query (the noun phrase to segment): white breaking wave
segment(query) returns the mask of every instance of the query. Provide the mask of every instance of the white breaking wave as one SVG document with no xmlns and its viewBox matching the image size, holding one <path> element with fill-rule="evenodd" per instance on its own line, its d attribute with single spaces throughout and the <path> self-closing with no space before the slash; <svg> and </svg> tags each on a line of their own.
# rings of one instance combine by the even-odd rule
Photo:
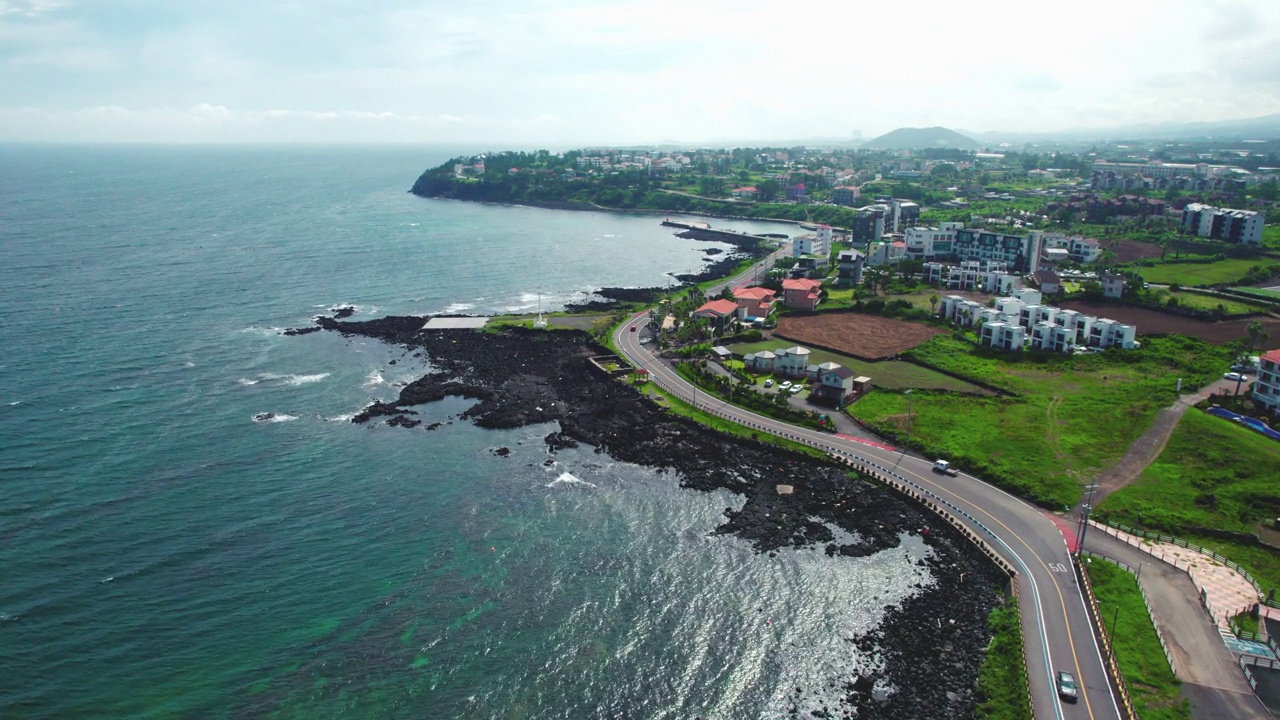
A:
<svg viewBox="0 0 1280 720">
<path fill-rule="evenodd" d="M 319 373 L 308 375 L 293 375 L 285 376 L 284 383 L 291 386 L 298 386 L 318 382 L 328 377 L 331 373 Z"/>
<path fill-rule="evenodd" d="M 330 417 L 324 417 L 323 419 L 327 422 L 350 422 L 355 417 L 356 413 L 349 413 Z"/>
<path fill-rule="evenodd" d="M 260 335 L 265 336 L 274 336 L 283 335 L 288 328 L 274 327 L 268 327 L 250 326 L 240 331 L 240 332 Z"/>
<path fill-rule="evenodd" d="M 298 386 L 318 382 L 328 377 L 331 373 L 322 373 L 303 375 L 294 374 L 288 375 L 281 375 L 273 373 L 265 373 L 258 375 L 255 379 L 241 378 L 237 379 L 237 383 L 244 386 L 252 386 L 264 381 L 279 381 L 283 384 L 291 386 Z"/>
<path fill-rule="evenodd" d="M 298 419 L 298 416 L 282 413 L 265 412 L 254 415 L 252 419 L 256 423 L 278 423 L 292 421 Z"/>
<path fill-rule="evenodd" d="M 462 313 L 468 310 L 474 309 L 476 305 L 469 303 L 461 303 L 455 302 L 446 307 L 441 314 L 449 314 Z"/>
<path fill-rule="evenodd" d="M 374 369 L 366 377 L 363 386 L 370 387 L 387 384 L 387 382 L 379 370 Z"/>
<path fill-rule="evenodd" d="M 591 482 L 582 480 L 567 472 L 560 474 L 557 478 L 547 485 L 548 488 L 566 485 L 579 485 L 589 487 L 594 489 L 599 487 Z"/>
</svg>

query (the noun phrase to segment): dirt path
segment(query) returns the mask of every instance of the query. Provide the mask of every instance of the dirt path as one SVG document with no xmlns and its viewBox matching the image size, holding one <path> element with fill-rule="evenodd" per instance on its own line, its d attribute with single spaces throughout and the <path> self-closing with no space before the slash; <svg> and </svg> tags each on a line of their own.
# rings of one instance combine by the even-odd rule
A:
<svg viewBox="0 0 1280 720">
<path fill-rule="evenodd" d="M 1132 443 L 1125 455 L 1112 467 L 1099 475 L 1097 479 L 1098 488 L 1094 495 L 1094 507 L 1100 504 L 1105 497 L 1134 481 L 1158 457 L 1165 447 L 1172 432 L 1187 409 L 1204 400 L 1215 392 L 1231 392 L 1236 384 L 1223 380 L 1218 380 L 1195 393 L 1181 396 L 1173 405 L 1161 411 L 1149 429 Z"/>
</svg>

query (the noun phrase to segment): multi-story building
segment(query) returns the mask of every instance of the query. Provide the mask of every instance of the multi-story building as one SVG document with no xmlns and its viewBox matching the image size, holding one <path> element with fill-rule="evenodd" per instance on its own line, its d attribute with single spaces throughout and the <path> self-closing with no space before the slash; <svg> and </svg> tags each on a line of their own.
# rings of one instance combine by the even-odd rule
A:
<svg viewBox="0 0 1280 720">
<path fill-rule="evenodd" d="M 797 236 L 792 243 L 792 257 L 800 257 L 806 255 L 816 255 L 825 257 L 829 255 L 832 241 L 832 229 L 830 225 L 819 225 L 816 232 Z"/>
<path fill-rule="evenodd" d="M 837 257 L 837 273 L 835 284 L 839 287 L 854 287 L 861 283 L 862 274 L 866 259 L 865 255 L 855 250 L 842 250 Z"/>
<path fill-rule="evenodd" d="M 1027 334 L 1026 329 L 1022 326 L 1001 321 L 995 321 L 984 324 L 981 328 L 979 336 L 980 344 L 1007 350 L 1019 350 L 1026 344 Z"/>
<path fill-rule="evenodd" d="M 957 266 L 934 262 L 923 263 L 923 278 L 925 282 L 956 290 L 973 290 L 1003 295 L 1007 295 L 1020 288 L 1021 282 L 1020 276 L 1008 273 L 1003 263 L 984 263 L 977 261 L 966 261 Z"/>
<path fill-rule="evenodd" d="M 880 241 L 885 235 L 894 233 L 893 227 L 892 212 L 888 205 L 874 204 L 859 209 L 855 215 L 851 231 L 852 239 L 858 241 Z"/>
<path fill-rule="evenodd" d="M 1252 394 L 1254 401 L 1265 406 L 1275 413 L 1280 409 L 1280 350 L 1273 350 L 1263 354 L 1260 358 L 1258 371 Z"/>
<path fill-rule="evenodd" d="M 1135 327 L 1107 319 L 1098 319 L 1078 312 L 1041 304 L 1041 294 L 1036 290 L 1025 288 L 1017 291 L 1017 297 L 996 297 L 991 308 L 958 295 L 948 295 L 940 301 L 939 315 L 957 325 L 978 327 L 980 344 L 1016 351 L 1024 346 L 1056 352 L 1071 352 L 1078 346 L 1087 345 L 1100 348 L 1115 347 L 1130 349 L 1137 347 Z"/>
<path fill-rule="evenodd" d="M 1253 211 L 1219 208 L 1198 203 L 1190 203 L 1184 208 L 1181 227 L 1188 232 L 1194 232 L 1200 236 L 1243 244 L 1260 244 L 1264 218 L 1260 213 Z"/>
<path fill-rule="evenodd" d="M 1103 295 L 1110 298 L 1120 298 L 1123 294 L 1126 282 L 1126 278 L 1119 273 L 1103 272 L 1100 277 Z"/>
<path fill-rule="evenodd" d="M 785 307 L 813 311 L 819 302 L 822 281 L 816 279 L 804 278 L 797 279 L 787 279 L 783 281 L 783 296 L 782 301 Z"/>
<path fill-rule="evenodd" d="M 1021 273 L 1034 273 L 1038 266 L 1041 235 L 1036 233 L 1025 236 L 999 234 L 975 229 L 965 229 L 961 223 L 943 223 L 938 227 L 907 227 L 904 237 L 908 258 L 924 260 L 949 260 L 954 262 L 977 261 L 1006 264 L 1011 271 Z"/>
<path fill-rule="evenodd" d="M 837 205 L 849 207 L 854 205 L 860 196 L 859 188 L 855 186 L 840 186 L 833 189 L 833 203 Z"/>
<path fill-rule="evenodd" d="M 994 261 L 1007 263 L 1014 272 L 1033 273 L 1038 269 L 1039 249 L 1039 239 L 1036 235 L 1024 236 L 1000 234 L 974 229 L 956 229 L 952 253 L 953 257 L 962 260 L 973 260 Z"/>
<path fill-rule="evenodd" d="M 773 369 L 775 373 L 795 377 L 805 377 L 809 365 L 810 351 L 806 348 L 799 346 L 774 351 L 775 357 L 773 363 Z"/>
<path fill-rule="evenodd" d="M 1089 336 L 1088 345 L 1103 348 L 1117 346 L 1127 349 L 1135 348 L 1136 327 L 1105 318 L 1100 318 L 1093 322 Z"/>
<path fill-rule="evenodd" d="M 767 318 L 774 308 L 776 301 L 776 294 L 774 290 L 755 286 L 739 288 L 733 291 L 734 301 L 739 308 L 744 319 L 749 318 Z"/>
<path fill-rule="evenodd" d="M 942 223 L 937 227 L 919 226 L 907 228 L 904 233 L 908 256 L 912 259 L 926 260 L 938 257 L 948 257 L 952 256 L 956 230 L 963 229 L 963 223 L 953 222 Z"/>
<path fill-rule="evenodd" d="M 1032 348 L 1053 352 L 1066 353 L 1073 351 L 1076 345 L 1077 339 L 1074 331 L 1053 322 L 1038 322 L 1032 328 L 1029 343 Z"/>
</svg>

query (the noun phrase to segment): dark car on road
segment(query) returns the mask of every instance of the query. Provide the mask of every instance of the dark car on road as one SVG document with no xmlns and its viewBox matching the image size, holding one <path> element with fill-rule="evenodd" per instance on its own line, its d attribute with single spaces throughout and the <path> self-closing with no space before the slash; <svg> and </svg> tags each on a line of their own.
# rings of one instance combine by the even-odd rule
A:
<svg viewBox="0 0 1280 720">
<path fill-rule="evenodd" d="M 1076 702 L 1078 695 L 1078 688 L 1074 676 L 1066 672 L 1057 672 L 1057 691 L 1060 698 L 1065 701 L 1070 702 Z"/>
</svg>

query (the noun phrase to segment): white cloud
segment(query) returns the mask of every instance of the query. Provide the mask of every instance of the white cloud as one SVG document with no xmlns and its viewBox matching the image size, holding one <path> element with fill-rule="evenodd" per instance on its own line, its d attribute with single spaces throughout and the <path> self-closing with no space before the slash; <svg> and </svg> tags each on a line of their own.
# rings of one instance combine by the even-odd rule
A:
<svg viewBox="0 0 1280 720">
<path fill-rule="evenodd" d="M 322 140 L 388 139 L 566 144 L 634 141 L 795 138 L 938 124 L 969 129 L 1048 130 L 1119 123 L 1224 119 L 1280 112 L 1280 4 L 1261 0 L 1212 5 L 1186 0 L 1040 0 L 1036 2 L 923 0 L 895 2 L 796 0 L 786 3 L 668 0 L 500 0 L 487 6 L 402 0 L 374 6 L 344 2 L 268 5 L 242 0 L 188 7 L 152 0 L 134 0 L 126 17 L 93 5 L 60 7 L 44 0 L 0 0 L 0 109 L 0 139 L 60 139 L 267 140 L 293 135 Z M 128 108 L 138 128 L 84 125 L 82 108 Z M 32 107 L 51 118 L 46 128 L 22 122 Z"/>
</svg>

